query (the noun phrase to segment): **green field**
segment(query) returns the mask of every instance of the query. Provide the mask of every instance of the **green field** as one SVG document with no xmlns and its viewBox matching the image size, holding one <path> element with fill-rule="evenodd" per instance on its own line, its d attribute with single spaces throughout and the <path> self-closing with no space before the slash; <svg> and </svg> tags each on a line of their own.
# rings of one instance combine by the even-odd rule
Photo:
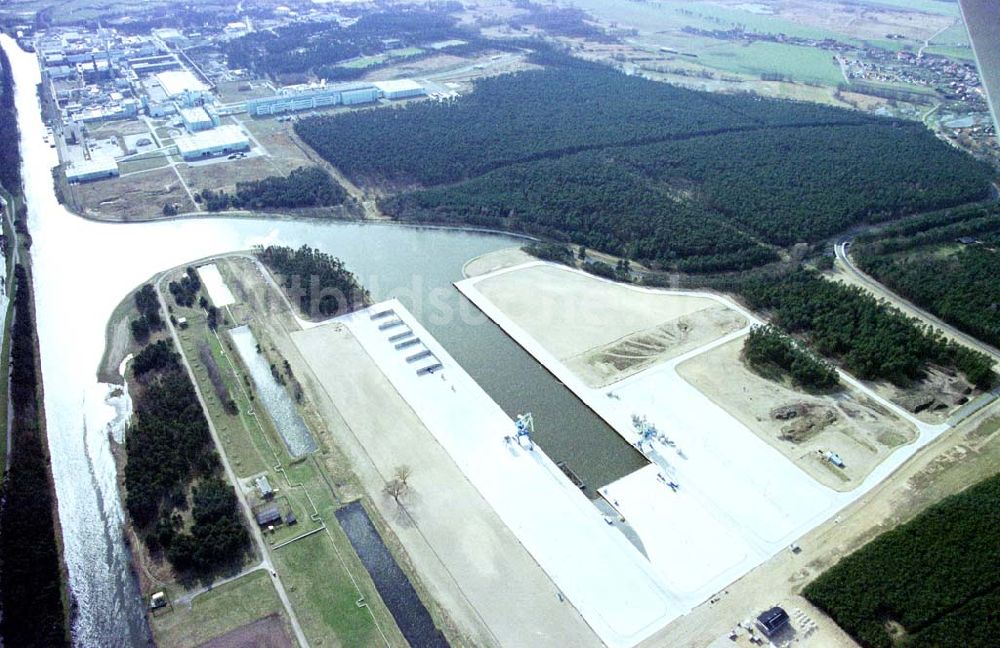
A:
<svg viewBox="0 0 1000 648">
<path fill-rule="evenodd" d="M 208 328 L 204 309 L 180 307 L 168 296 L 176 317 L 187 316 L 188 328 L 178 331 L 184 353 L 190 363 L 227 457 L 240 478 L 266 473 L 276 493 L 275 501 L 284 510 L 289 506 L 299 521 L 293 526 L 282 525 L 263 536 L 271 547 L 272 559 L 310 644 L 314 646 L 362 646 L 382 644 L 382 633 L 388 636 L 392 645 L 402 645 L 402 638 L 391 615 L 382 603 L 364 567 L 338 525 L 334 513 L 340 505 L 316 454 L 293 461 L 261 404 L 246 397 L 253 394 L 252 383 L 234 348 L 230 348 L 228 335 L 220 333 L 225 349 Z M 198 341 L 207 342 L 240 412 L 237 416 L 228 415 L 216 394 L 198 353 Z M 224 309 L 229 325 L 240 323 L 243 312 L 250 312 L 242 303 Z M 234 276 L 226 263 L 217 263 L 227 283 L 234 285 Z M 356 605 L 362 598 L 371 605 L 371 610 Z M 255 330 L 261 345 L 267 347 L 267 339 Z M 250 493 L 251 506 L 257 497 Z"/>
<path fill-rule="evenodd" d="M 750 44 L 736 43 L 725 43 L 708 47 L 701 51 L 698 60 L 705 65 L 730 72 L 755 76 L 769 73 L 786 75 L 796 81 L 829 85 L 836 85 L 844 81 L 840 69 L 832 59 L 830 53 L 822 50 L 779 43 L 758 41 Z"/>
<path fill-rule="evenodd" d="M 416 47 L 403 48 L 390 50 L 381 54 L 363 57 L 345 62 L 340 64 L 339 67 L 354 69 L 362 69 L 380 65 L 394 59 L 415 57 L 421 54 L 425 51 Z"/>
<path fill-rule="evenodd" d="M 379 632 L 367 608 L 358 605 L 359 595 L 349 575 L 341 564 L 331 539 L 324 533 L 319 533 L 277 550 L 274 554 L 274 559 L 306 637 L 312 646 L 373 646 L 381 643 Z"/>
<path fill-rule="evenodd" d="M 283 607 L 269 576 L 265 570 L 256 570 L 236 580 L 194 597 L 190 608 L 182 603 L 174 605 L 152 616 L 152 626 L 158 645 L 171 648 L 195 647 L 215 637 L 272 614 L 279 614 L 285 619 Z M 289 628 L 288 635 L 293 636 Z"/>
</svg>

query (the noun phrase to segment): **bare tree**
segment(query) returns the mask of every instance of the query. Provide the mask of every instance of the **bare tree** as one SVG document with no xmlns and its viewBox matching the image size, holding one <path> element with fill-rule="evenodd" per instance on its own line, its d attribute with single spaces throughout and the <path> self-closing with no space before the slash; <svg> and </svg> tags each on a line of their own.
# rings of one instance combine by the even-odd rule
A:
<svg viewBox="0 0 1000 648">
<path fill-rule="evenodd" d="M 393 476 L 386 484 L 385 489 L 385 493 L 391 497 L 399 504 L 401 499 L 408 490 L 408 479 L 411 473 L 410 467 L 406 465 L 401 465 L 396 468 Z"/>
</svg>

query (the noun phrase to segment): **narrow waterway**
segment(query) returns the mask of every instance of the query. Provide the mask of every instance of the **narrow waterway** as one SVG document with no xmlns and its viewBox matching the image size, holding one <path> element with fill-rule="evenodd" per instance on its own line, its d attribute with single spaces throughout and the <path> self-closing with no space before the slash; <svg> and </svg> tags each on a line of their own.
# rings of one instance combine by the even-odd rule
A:
<svg viewBox="0 0 1000 648">
<path fill-rule="evenodd" d="M 124 520 L 108 434 L 118 411 L 105 401 L 109 389 L 94 382 L 103 347 L 106 322 L 116 305 L 131 289 L 159 271 L 200 258 L 262 244 L 311 245 L 342 258 L 378 300 L 398 296 L 507 413 L 534 412 L 537 442 L 557 461 L 565 459 L 592 489 L 625 475 L 645 463 L 638 454 L 457 292 L 450 283 L 461 278 L 461 266 L 470 258 L 518 243 L 509 237 L 478 232 L 336 222 L 212 218 L 141 224 L 107 224 L 85 220 L 67 212 L 56 200 L 50 171 L 58 162 L 54 151 L 41 144 L 44 131 L 35 89 L 40 77 L 35 55 L 22 52 L 6 34 L 0 40 L 12 63 L 21 136 L 23 175 L 33 242 L 34 283 L 48 434 L 64 549 L 75 613 L 73 630 L 76 646 L 141 646 L 151 639 L 122 531 Z"/>
<path fill-rule="evenodd" d="M 275 380 L 269 364 L 259 350 L 259 345 L 253 333 L 247 324 L 229 330 L 241 359 L 250 372 L 256 393 L 285 443 L 290 455 L 297 458 L 316 450 L 318 446 L 285 388 Z"/>
</svg>

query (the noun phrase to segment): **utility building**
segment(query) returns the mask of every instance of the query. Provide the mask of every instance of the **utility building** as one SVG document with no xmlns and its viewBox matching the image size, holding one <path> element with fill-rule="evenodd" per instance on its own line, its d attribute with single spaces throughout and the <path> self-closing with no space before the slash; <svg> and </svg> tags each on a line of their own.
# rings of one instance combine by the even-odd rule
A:
<svg viewBox="0 0 1000 648">
<path fill-rule="evenodd" d="M 225 125 L 210 130 L 194 133 L 176 138 L 176 144 L 179 153 L 184 160 L 191 161 L 250 150 L 250 141 L 237 125 Z"/>
</svg>

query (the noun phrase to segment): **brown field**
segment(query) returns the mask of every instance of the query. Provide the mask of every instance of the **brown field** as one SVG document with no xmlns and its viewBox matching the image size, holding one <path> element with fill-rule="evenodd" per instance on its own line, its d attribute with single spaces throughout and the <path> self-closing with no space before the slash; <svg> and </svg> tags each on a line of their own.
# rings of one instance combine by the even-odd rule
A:
<svg viewBox="0 0 1000 648">
<path fill-rule="evenodd" d="M 271 162 L 268 158 L 261 156 L 234 160 L 225 160 L 212 163 L 192 166 L 182 163 L 177 165 L 177 169 L 192 191 L 196 193 L 205 189 L 234 191 L 237 183 L 255 180 L 274 175 L 284 175 Z"/>
<path fill-rule="evenodd" d="M 146 220 L 162 216 L 163 205 L 167 203 L 177 204 L 179 213 L 195 211 L 195 207 L 172 168 L 164 168 L 117 178 L 68 186 L 68 202 L 74 210 L 88 217 L 109 220 L 132 221 Z"/>
<path fill-rule="evenodd" d="M 198 648 L 293 648 L 294 644 L 285 630 L 284 624 L 278 615 L 270 615 L 264 618 L 236 629 L 203 644 Z"/>
<path fill-rule="evenodd" d="M 680 375 L 759 436 L 824 485 L 839 490 L 850 490 L 856 486 L 895 448 L 916 438 L 916 429 L 852 388 L 830 395 L 813 395 L 762 377 L 747 368 L 740 358 L 744 337 L 683 362 L 677 367 Z M 822 459 L 822 451 L 838 452 L 847 466 L 842 471 Z"/>
</svg>

